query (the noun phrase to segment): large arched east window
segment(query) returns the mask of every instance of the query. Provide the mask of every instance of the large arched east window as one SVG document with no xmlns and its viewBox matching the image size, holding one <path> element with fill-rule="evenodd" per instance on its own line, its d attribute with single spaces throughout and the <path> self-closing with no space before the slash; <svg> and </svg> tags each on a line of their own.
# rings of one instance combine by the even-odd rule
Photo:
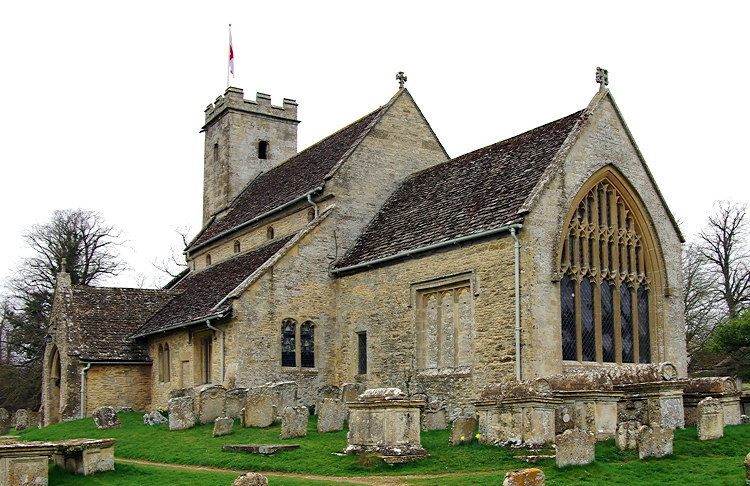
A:
<svg viewBox="0 0 750 486">
<path fill-rule="evenodd" d="M 605 169 L 581 190 L 563 228 L 560 262 L 561 335 L 563 359 L 569 361 L 615 363 L 647 363 L 651 361 L 651 314 L 650 293 L 654 268 L 654 252 L 640 205 L 627 184 L 611 169 Z"/>
</svg>

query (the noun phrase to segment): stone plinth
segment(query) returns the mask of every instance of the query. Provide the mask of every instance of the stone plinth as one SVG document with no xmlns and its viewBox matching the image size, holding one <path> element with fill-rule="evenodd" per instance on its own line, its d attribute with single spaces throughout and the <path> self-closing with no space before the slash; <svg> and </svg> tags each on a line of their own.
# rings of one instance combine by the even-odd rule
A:
<svg viewBox="0 0 750 486">
<path fill-rule="evenodd" d="M 427 456 L 427 452 L 421 447 L 420 426 L 420 413 L 427 403 L 422 400 L 413 400 L 403 395 L 398 388 L 368 390 L 358 397 L 357 401 L 346 403 L 349 410 L 349 422 L 348 445 L 344 452 L 348 454 L 357 454 L 372 453 L 384 456 L 398 457 L 407 456 L 403 460 L 416 460 Z"/>
<path fill-rule="evenodd" d="M 669 426 L 662 424 L 657 424 L 650 426 L 643 426 L 639 429 L 638 440 L 639 457 L 642 459 L 648 457 L 661 457 L 673 454 L 673 431 Z"/>
<path fill-rule="evenodd" d="M 291 450 L 297 449 L 301 446 L 293 444 L 240 444 L 236 445 L 226 445 L 222 446 L 222 451 L 232 451 L 263 455 L 272 455 L 280 451 Z"/>
<path fill-rule="evenodd" d="M 479 414 L 479 427 L 480 441 L 485 444 L 504 445 L 522 445 L 534 446 L 553 442 L 555 438 L 555 421 L 556 409 L 562 404 L 562 400 L 553 398 L 519 398 L 477 402 L 476 407 Z"/>
<path fill-rule="evenodd" d="M 730 377 L 707 377 L 705 378 L 695 378 L 687 380 L 687 385 L 684 392 L 684 403 L 686 419 L 686 423 L 690 425 L 697 425 L 698 421 L 698 403 L 705 398 L 710 397 L 717 399 L 722 403 L 724 416 L 724 425 L 737 425 L 741 423 L 742 408 L 741 399 L 742 393 L 734 379 Z"/>
<path fill-rule="evenodd" d="M 452 424 L 451 431 L 449 438 L 449 446 L 457 446 L 465 444 L 469 444 L 473 441 L 477 425 L 477 416 L 473 414 L 471 415 L 465 415 L 457 417 Z"/>
<path fill-rule="evenodd" d="M 233 430 L 234 419 L 230 417 L 219 417 L 215 419 L 212 434 L 213 438 L 214 437 L 222 436 L 231 434 Z"/>
<path fill-rule="evenodd" d="M 673 380 L 675 381 L 629 384 L 614 387 L 624 393 L 618 409 L 619 421 L 636 420 L 642 423 L 654 423 L 668 425 L 671 429 L 684 428 L 685 422 L 685 411 L 683 407 L 683 389 L 686 385 L 685 380 Z M 645 411 L 637 416 L 628 413 L 626 406 L 630 402 L 638 402 L 645 407 Z M 634 410 L 640 409 L 639 403 L 635 403 Z"/>
<path fill-rule="evenodd" d="M 583 465 L 591 463 L 595 460 L 595 445 L 596 441 L 594 433 L 577 429 L 568 429 L 562 434 L 556 436 L 555 442 L 556 448 L 556 466 L 561 467 L 572 465 Z"/>
<path fill-rule="evenodd" d="M 318 433 L 324 433 L 343 430 L 343 427 L 346 416 L 346 405 L 340 399 L 324 398 L 319 402 L 317 413 L 318 419 L 317 429 Z"/>
<path fill-rule="evenodd" d="M 54 457 L 56 466 L 72 473 L 82 475 L 89 475 L 97 472 L 114 470 L 114 447 L 115 439 L 72 439 L 56 442 L 57 446 Z"/>
<path fill-rule="evenodd" d="M 224 416 L 225 412 L 226 389 L 222 386 L 218 385 L 209 385 L 200 389 L 198 393 L 197 411 L 199 423 L 204 424 L 215 422 L 216 418 Z"/>
<path fill-rule="evenodd" d="M 698 412 L 697 432 L 699 440 L 714 440 L 723 437 L 724 433 L 724 407 L 720 400 L 709 397 L 700 401 L 697 408 Z"/>
<path fill-rule="evenodd" d="M 23 443 L 0 444 L 0 485 L 17 486 L 46 486 L 48 482 L 48 465 L 49 459 L 56 450 L 56 444 L 48 442 L 23 442 Z"/>
<path fill-rule="evenodd" d="M 306 437 L 309 417 L 309 412 L 307 407 L 302 406 L 298 407 L 286 407 L 281 414 L 282 421 L 281 426 L 280 439 L 288 439 L 302 437 Z"/>
<path fill-rule="evenodd" d="M 557 409 L 556 432 L 561 433 L 570 428 L 577 428 L 595 433 L 597 441 L 605 440 L 615 436 L 617 432 L 618 414 L 618 400 L 622 397 L 622 392 L 600 391 L 562 391 L 555 394 L 563 400 L 563 404 Z"/>
<path fill-rule="evenodd" d="M 92 417 L 98 429 L 117 429 L 121 427 L 120 422 L 113 407 L 99 407 L 92 413 Z"/>
<path fill-rule="evenodd" d="M 513 471 L 506 473 L 503 483 L 503 486 L 544 486 L 546 483 L 546 479 L 544 473 L 540 469 L 534 468 Z"/>
<path fill-rule="evenodd" d="M 173 398 L 168 401 L 169 413 L 169 430 L 181 430 L 191 428 L 195 426 L 196 420 L 194 409 L 194 398 L 187 396 L 183 396 L 185 397 Z"/>
<path fill-rule="evenodd" d="M 268 479 L 261 474 L 252 472 L 241 475 L 233 481 L 232 486 L 268 486 Z"/>
<path fill-rule="evenodd" d="M 246 397 L 244 410 L 241 417 L 243 427 L 266 427 L 271 426 L 276 417 L 275 394 L 266 387 L 260 387 L 249 389 Z"/>
</svg>

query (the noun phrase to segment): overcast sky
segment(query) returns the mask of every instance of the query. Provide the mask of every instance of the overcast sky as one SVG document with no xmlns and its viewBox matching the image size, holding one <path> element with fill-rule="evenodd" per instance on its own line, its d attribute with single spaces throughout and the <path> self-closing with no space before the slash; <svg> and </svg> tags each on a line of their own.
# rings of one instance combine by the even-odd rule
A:
<svg viewBox="0 0 750 486">
<path fill-rule="evenodd" d="M 643 1 L 598 2 L 377 1 L 170 2 L 160 1 L 101 2 L 15 1 L 4 6 L 0 20 L 2 172 L 0 194 L 3 222 L 0 256 L 0 279 L 10 276 L 24 254 L 21 233 L 33 224 L 46 221 L 54 209 L 81 208 L 99 211 L 122 231 L 128 243 L 122 254 L 133 269 L 110 284 L 133 286 L 142 273 L 150 284 L 159 274 L 150 263 L 180 244 L 175 228 L 190 225 L 193 234 L 200 229 L 203 163 L 203 109 L 226 89 L 228 23 L 232 23 L 237 76 L 230 82 L 253 100 L 256 90 L 271 94 L 275 105 L 285 96 L 299 102 L 299 149 L 306 147 L 384 104 L 397 91 L 396 71 L 404 70 L 408 88 L 452 158 L 583 109 L 596 92 L 595 67 L 608 68 L 611 91 L 686 238 L 693 238 L 718 199 L 748 202 L 748 112 L 748 26 L 750 2 Z"/>
</svg>

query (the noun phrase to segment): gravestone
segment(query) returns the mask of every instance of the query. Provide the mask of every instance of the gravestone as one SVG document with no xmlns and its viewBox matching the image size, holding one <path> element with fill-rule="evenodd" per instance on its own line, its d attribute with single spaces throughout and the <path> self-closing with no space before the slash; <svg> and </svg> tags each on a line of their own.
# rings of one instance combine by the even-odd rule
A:
<svg viewBox="0 0 750 486">
<path fill-rule="evenodd" d="M 457 446 L 465 444 L 469 444 L 473 441 L 477 425 L 477 420 L 476 415 L 462 415 L 455 419 L 452 425 L 449 440 L 449 446 Z"/>
<path fill-rule="evenodd" d="M 530 469 L 517 470 L 506 473 L 503 483 L 503 486 L 544 486 L 546 483 L 545 475 L 540 469 L 534 468 L 528 468 Z"/>
<path fill-rule="evenodd" d="M 236 419 L 241 417 L 241 410 L 245 408 L 248 389 L 246 388 L 233 388 L 226 391 L 225 411 L 225 416 Z"/>
<path fill-rule="evenodd" d="M 290 381 L 286 382 L 277 382 L 264 385 L 266 387 L 273 393 L 274 399 L 274 405 L 276 406 L 277 412 L 282 410 L 287 407 L 293 407 L 297 406 L 298 396 L 298 386 L 296 382 Z"/>
<path fill-rule="evenodd" d="M 10 429 L 11 421 L 10 415 L 5 408 L 0 408 L 0 436 L 8 434 Z"/>
<path fill-rule="evenodd" d="M 438 409 L 434 409 L 428 408 L 422 412 L 422 431 L 441 430 L 445 430 L 447 427 L 447 418 L 445 409 L 442 408 Z"/>
<path fill-rule="evenodd" d="M 346 415 L 346 407 L 340 399 L 323 398 L 319 405 L 317 412 L 318 416 L 318 420 L 317 429 L 318 433 L 324 433 L 343 430 L 343 427 Z"/>
<path fill-rule="evenodd" d="M 643 459 L 647 457 L 663 457 L 673 453 L 673 431 L 669 426 L 661 424 L 655 424 L 651 426 L 644 425 L 639 429 L 638 440 L 639 457 Z"/>
<path fill-rule="evenodd" d="M 232 482 L 232 486 L 268 486 L 268 481 L 266 477 L 258 473 L 254 473 L 250 472 L 252 473 L 247 473 L 240 476 Z"/>
<path fill-rule="evenodd" d="M 275 398 L 273 392 L 266 387 L 258 387 L 248 390 L 245 402 L 245 407 L 241 417 L 243 427 L 267 427 L 273 424 L 276 416 Z"/>
<path fill-rule="evenodd" d="M 32 411 L 30 410 L 27 412 L 28 416 L 27 423 L 27 427 L 32 428 L 40 428 L 40 412 L 36 411 Z"/>
<path fill-rule="evenodd" d="M 721 401 L 711 397 L 707 397 L 699 402 L 697 408 L 698 412 L 697 425 L 698 440 L 714 440 L 723 437 L 724 433 L 724 407 Z"/>
<path fill-rule="evenodd" d="M 622 450 L 633 450 L 638 448 L 638 435 L 641 424 L 635 421 L 627 421 L 619 423 L 617 430 L 616 442 L 619 449 Z"/>
<path fill-rule="evenodd" d="M 143 421 L 144 425 L 151 426 L 159 425 L 164 424 L 168 424 L 168 420 L 163 414 L 158 411 L 153 411 L 149 413 L 143 415 Z"/>
<path fill-rule="evenodd" d="M 569 465 L 583 465 L 591 463 L 595 460 L 595 444 L 596 442 L 594 433 L 575 428 L 567 430 L 561 434 L 556 436 L 556 466 L 561 467 Z"/>
<path fill-rule="evenodd" d="M 194 401 L 192 397 L 184 396 L 185 397 L 173 398 L 168 401 L 169 415 L 169 430 L 182 430 L 191 428 L 195 426 L 196 420 L 194 409 Z"/>
<path fill-rule="evenodd" d="M 750 485 L 750 453 L 746 456 L 745 461 L 746 481 L 746 485 Z"/>
<path fill-rule="evenodd" d="M 25 429 L 29 427 L 28 421 L 29 423 L 28 411 L 25 409 L 18 409 L 13 416 L 11 423 L 11 425 L 15 427 L 18 432 Z"/>
<path fill-rule="evenodd" d="M 222 436 L 231 434 L 233 430 L 234 419 L 230 417 L 219 417 L 215 419 L 213 428 L 212 437 Z"/>
<path fill-rule="evenodd" d="M 198 419 L 201 424 L 205 424 L 213 422 L 218 417 L 224 416 L 225 412 L 226 389 L 218 385 L 211 385 L 201 388 L 198 395 Z"/>
<path fill-rule="evenodd" d="M 281 415 L 281 428 L 280 439 L 288 439 L 300 437 L 305 437 L 307 434 L 307 429 L 309 414 L 307 407 L 301 406 L 299 407 L 287 407 L 282 410 Z"/>
<path fill-rule="evenodd" d="M 366 386 L 362 384 L 358 383 L 344 383 L 342 386 L 342 400 L 346 403 L 356 401 L 358 397 L 366 391 Z"/>
<path fill-rule="evenodd" d="M 99 407 L 92 412 L 92 417 L 98 429 L 117 429 L 121 427 L 120 421 L 115 412 L 114 408 L 110 407 Z"/>
</svg>

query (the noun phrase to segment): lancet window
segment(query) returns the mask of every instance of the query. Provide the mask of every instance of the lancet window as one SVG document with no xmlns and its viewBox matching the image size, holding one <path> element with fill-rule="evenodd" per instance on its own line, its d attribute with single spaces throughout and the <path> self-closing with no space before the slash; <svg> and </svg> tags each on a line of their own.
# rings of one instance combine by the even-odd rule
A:
<svg viewBox="0 0 750 486">
<path fill-rule="evenodd" d="M 305 321 L 301 326 L 297 326 L 297 322 L 293 319 L 289 318 L 283 320 L 281 328 L 281 365 L 284 367 L 295 367 L 300 366 L 304 368 L 311 368 L 315 367 L 315 324 L 311 321 Z"/>
<path fill-rule="evenodd" d="M 651 312 L 649 295 L 651 283 L 649 266 L 644 249 L 645 243 L 644 234 L 638 221 L 644 219 L 635 213 L 637 209 L 620 184 L 616 184 L 605 178 L 587 191 L 579 201 L 564 229 L 560 265 L 561 278 L 560 282 L 562 355 L 564 360 L 587 362 L 632 363 L 648 363 L 651 359 Z"/>
</svg>

